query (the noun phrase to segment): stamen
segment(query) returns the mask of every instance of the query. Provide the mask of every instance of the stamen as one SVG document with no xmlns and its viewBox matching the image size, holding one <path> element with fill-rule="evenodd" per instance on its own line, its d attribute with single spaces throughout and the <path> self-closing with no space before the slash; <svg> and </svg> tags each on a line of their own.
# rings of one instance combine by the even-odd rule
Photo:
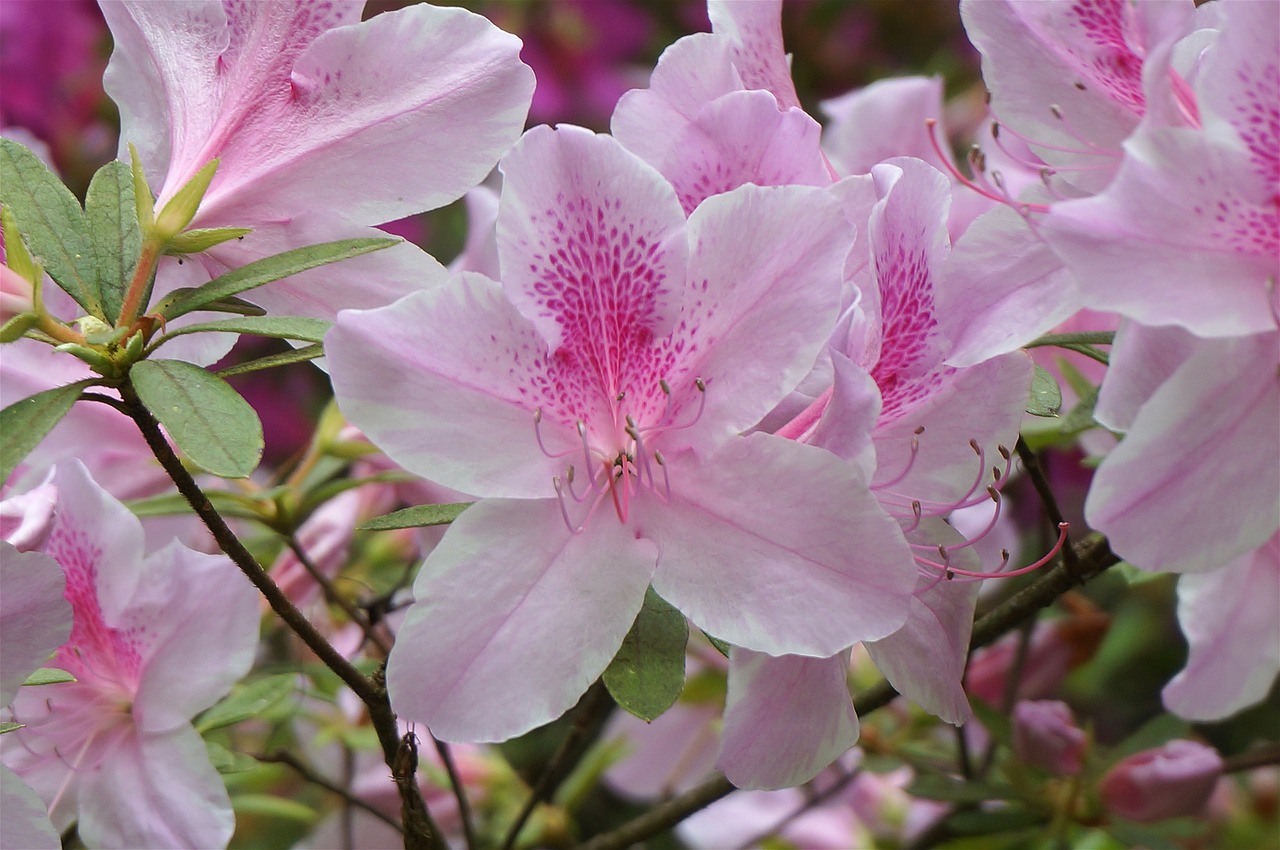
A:
<svg viewBox="0 0 1280 850">
<path fill-rule="evenodd" d="M 873 489 L 882 489 L 890 487 L 902 481 L 909 473 L 913 467 L 918 456 L 919 450 L 919 437 L 923 434 L 925 430 L 924 426 L 919 426 L 913 432 L 910 443 L 910 453 L 906 466 L 894 477 L 888 481 L 873 485 Z"/>
<path fill-rule="evenodd" d="M 706 385 L 702 378 L 695 378 L 694 384 L 699 394 L 699 408 L 692 420 L 680 425 L 664 424 L 645 426 L 638 430 L 651 434 L 662 433 L 675 430 L 682 430 L 693 426 L 700 420 L 705 409 L 706 393 Z M 666 381 L 659 379 L 659 386 L 667 400 L 667 406 L 663 418 L 664 423 L 669 419 L 672 413 L 672 396 L 670 388 Z"/>
<path fill-rule="evenodd" d="M 937 119 L 926 119 L 927 132 L 931 146 L 945 166 L 947 171 L 957 182 L 984 197 L 1004 205 L 1024 209 L 1027 213 L 1032 211 L 1046 213 L 1050 210 L 1047 205 L 1035 204 L 1019 204 L 1006 194 L 998 194 L 982 186 L 959 171 L 944 152 L 936 136 Z"/>
<path fill-rule="evenodd" d="M 669 477 L 666 464 L 661 452 L 655 450 L 654 457 L 657 464 L 662 470 L 664 478 L 665 497 L 664 501 L 669 502 L 671 495 Z"/>
<path fill-rule="evenodd" d="M 996 578 L 1010 578 L 1024 575 L 1039 569 L 1052 561 L 1066 544 L 1069 527 L 1069 523 L 1063 522 L 1058 525 L 1059 533 L 1057 541 L 1049 552 L 1031 565 L 1008 572 L 1002 572 L 1008 561 L 1009 555 L 1008 550 L 1002 550 L 1002 565 L 996 572 L 972 571 L 950 566 L 947 547 L 938 547 L 943 557 L 943 563 L 939 563 L 920 557 L 915 558 L 918 565 L 941 571 L 948 581 L 957 576 L 970 580 L 982 580 Z"/>
<path fill-rule="evenodd" d="M 579 526 L 575 528 L 569 516 L 563 490 L 562 482 L 559 476 L 554 476 L 552 480 L 564 522 L 568 530 L 573 534 L 580 534 L 583 530 L 585 526 Z"/>
<path fill-rule="evenodd" d="M 655 479 L 648 458 L 640 432 L 633 417 L 629 415 L 626 418 L 626 433 L 631 437 L 635 444 L 634 457 L 639 459 L 637 466 L 637 477 L 641 484 L 644 484 L 644 473 L 648 475 L 649 485 L 652 489 L 655 484 Z"/>
<path fill-rule="evenodd" d="M 540 425 L 543 417 L 541 407 L 534 411 L 535 436 L 539 447 L 546 457 L 553 459 L 564 457 L 572 453 L 575 449 L 571 449 L 556 453 L 553 453 L 546 447 L 541 434 Z"/>
</svg>

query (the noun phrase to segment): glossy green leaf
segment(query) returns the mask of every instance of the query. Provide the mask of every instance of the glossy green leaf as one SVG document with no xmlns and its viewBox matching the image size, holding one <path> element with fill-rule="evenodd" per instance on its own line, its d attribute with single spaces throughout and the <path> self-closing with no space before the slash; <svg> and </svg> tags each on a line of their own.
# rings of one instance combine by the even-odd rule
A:
<svg viewBox="0 0 1280 850">
<path fill-rule="evenodd" d="M 170 339 L 187 334 L 206 332 L 226 332 L 320 343 L 333 322 L 322 319 L 301 317 L 247 316 L 239 318 L 220 320 L 190 325 L 174 329 L 159 340 L 157 345 L 161 345 Z"/>
<path fill-rule="evenodd" d="M 66 186 L 28 149 L 7 139 L 0 138 L 0 203 L 10 210 L 30 254 L 65 291 L 90 314 L 106 319 L 98 286 L 98 278 L 95 266 L 95 248 L 88 223 L 78 201 Z"/>
<path fill-rule="evenodd" d="M 219 377 L 193 364 L 171 360 L 146 360 L 136 364 L 129 374 L 140 399 L 165 428 L 174 442 L 192 463 L 215 475 L 232 478 L 246 477 L 257 467 L 264 447 L 262 426 L 252 407 L 232 387 Z"/>
<path fill-rule="evenodd" d="M 18 723 L 13 721 L 0 721 L 0 734 L 4 734 L 10 732 L 23 728 L 25 724 Z"/>
<path fill-rule="evenodd" d="M 297 677 L 293 672 L 268 676 L 236 686 L 228 696 L 207 710 L 195 720 L 195 729 L 203 735 L 212 730 L 232 725 L 260 715 L 293 694 L 297 688 Z"/>
<path fill-rule="evenodd" d="M 319 344 L 312 344 L 290 351 L 282 352 L 236 365 L 219 371 L 217 375 L 223 378 L 273 368 L 314 360 L 324 356 L 323 346 Z"/>
<path fill-rule="evenodd" d="M 360 530 L 377 531 L 448 524 L 454 521 L 468 507 L 474 503 L 465 503 L 435 504 L 414 506 L 373 518 L 356 527 Z"/>
<path fill-rule="evenodd" d="M 85 213 L 95 251 L 98 287 L 104 311 L 109 321 L 114 321 L 119 314 L 124 295 L 141 255 L 142 237 L 138 221 L 132 174 L 128 165 L 119 161 L 112 161 L 103 166 L 94 176 L 86 194 Z"/>
<path fill-rule="evenodd" d="M 402 240 L 391 238 L 360 238 L 332 242 L 296 249 L 259 260 L 220 276 L 201 286 L 158 304 L 155 310 L 170 320 L 199 309 L 205 309 L 205 305 L 261 286 L 307 270 L 365 254 L 399 244 Z"/>
<path fill-rule="evenodd" d="M 91 379 L 47 390 L 14 403 L 0 411 L 0 482 L 7 480 L 13 471 L 44 437 L 66 414 L 84 389 L 92 384 Z"/>
<path fill-rule="evenodd" d="M 685 682 L 685 651 L 688 638 L 688 626 L 684 615 L 664 600 L 651 587 L 647 590 L 644 604 L 617 654 L 603 675 L 603 682 L 619 706 L 630 713 L 648 722 L 663 714 L 678 698 Z"/>
<path fill-rule="evenodd" d="M 1026 412 L 1034 416 L 1045 417 L 1053 417 L 1057 416 L 1062 404 L 1062 398 L 1061 391 L 1055 378 L 1040 366 L 1036 364 Z"/>
<path fill-rule="evenodd" d="M 24 686 L 35 686 L 73 682 L 77 681 L 73 675 L 66 671 L 56 668 L 46 668 L 42 667 L 30 674 L 23 683 Z"/>
</svg>

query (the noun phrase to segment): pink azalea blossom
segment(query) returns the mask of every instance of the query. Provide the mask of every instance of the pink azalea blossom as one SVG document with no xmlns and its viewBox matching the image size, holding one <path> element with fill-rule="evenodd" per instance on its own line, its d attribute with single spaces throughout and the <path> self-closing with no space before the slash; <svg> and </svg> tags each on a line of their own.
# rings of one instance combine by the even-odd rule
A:
<svg viewBox="0 0 1280 850">
<path fill-rule="evenodd" d="M 1087 734 L 1075 724 L 1070 708 L 1061 701 L 1024 701 L 1015 704 L 1011 717 L 1013 728 L 1012 744 L 1014 752 L 1020 761 L 1047 771 L 1055 775 L 1076 775 L 1081 771 L 1087 740 Z"/>
<path fill-rule="evenodd" d="M 1273 3 L 1224 3 L 1224 27 L 1208 53 L 1195 85 L 1200 120 L 1196 127 L 1169 127 L 1150 122 L 1125 143 L 1126 158 L 1114 183 L 1094 198 L 1055 205 L 1043 224 L 1047 240 L 1078 274 L 1087 305 L 1115 311 L 1149 325 L 1177 324 L 1203 336 L 1246 335 L 1276 327 L 1272 290 L 1280 273 L 1280 64 L 1280 8 Z"/>
<path fill-rule="evenodd" d="M 877 506 L 856 468 L 829 462 L 821 451 L 763 434 L 737 436 L 770 410 L 810 368 L 839 310 L 841 267 L 850 236 L 837 204 L 820 189 L 746 187 L 705 202 L 687 220 L 669 183 L 609 138 L 567 127 L 534 129 L 503 161 L 504 188 L 498 226 L 503 285 L 473 273 L 379 311 L 345 312 L 326 343 L 339 402 L 354 422 L 405 469 L 484 498 L 456 521 L 419 573 L 412 608 L 388 665 L 392 705 L 445 739 L 498 739 L 524 731 L 565 711 L 608 664 L 633 620 L 649 584 L 702 628 L 738 646 L 771 654 L 828 655 L 861 639 L 881 637 L 901 625 L 914 579 L 888 567 L 910 556 L 895 525 Z"/>
<path fill-rule="evenodd" d="M 102 5 L 116 43 L 104 84 L 122 111 L 122 144 L 135 143 L 162 205 L 214 157 L 221 163 L 192 227 L 251 226 L 256 230 L 242 241 L 227 242 L 200 256 L 207 276 L 275 252 L 321 241 L 377 234 L 367 227 L 446 204 L 480 181 L 521 130 L 533 87 L 532 73 L 518 59 L 519 41 L 478 16 L 460 9 L 415 5 L 360 22 L 363 2 L 263 2 L 226 4 L 205 0 L 193 4 L 109 2 Z M 335 270 L 316 269 L 252 295 L 273 310 L 330 317 L 343 306 L 380 306 L 439 277 L 439 266 L 408 243 L 355 260 Z M 157 292 L 172 284 L 173 266 L 164 265 Z"/>
<path fill-rule="evenodd" d="M 9 716 L 26 727 L 0 739 L 4 761 L 38 792 L 60 830 L 75 821 L 87 845 L 112 848 L 224 847 L 235 823 L 226 791 L 189 719 L 218 700 L 250 668 L 257 639 L 258 608 L 255 591 L 224 556 L 198 554 L 176 543 L 144 558 L 141 526 L 134 515 L 95 484 L 77 461 L 61 465 L 53 481 L 58 489 L 58 510 L 44 551 L 60 564 L 66 576 L 66 596 L 76 616 L 71 634 L 49 664 L 75 675 L 77 681 L 24 689 L 13 704 Z"/>
<path fill-rule="evenodd" d="M 0 582 L 5 590 L 0 597 L 0 643 L 4 648 L 0 658 L 0 706 L 9 706 L 27 677 L 46 662 L 50 655 L 67 639 L 72 627 L 72 609 L 64 597 L 65 579 L 58 563 L 48 556 L 37 552 L 20 552 L 7 539 L 0 543 Z M 44 804 L 31 788 L 6 766 L 0 764 L 0 818 L 3 822 L 4 846 L 32 850 L 56 850 L 62 844 L 49 819 Z"/>
</svg>

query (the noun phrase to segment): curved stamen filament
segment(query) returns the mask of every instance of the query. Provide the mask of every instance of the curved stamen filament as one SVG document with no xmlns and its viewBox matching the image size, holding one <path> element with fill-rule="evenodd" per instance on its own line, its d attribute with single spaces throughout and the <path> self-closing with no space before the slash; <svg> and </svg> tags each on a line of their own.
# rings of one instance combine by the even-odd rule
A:
<svg viewBox="0 0 1280 850">
<path fill-rule="evenodd" d="M 1048 206 L 1040 204 L 1023 204 L 1017 202 L 1006 193 L 1002 195 L 992 191 L 974 181 L 960 172 L 951 161 L 951 157 L 944 152 L 937 138 L 937 119 L 926 119 L 927 133 L 931 146 L 942 162 L 951 176 L 962 185 L 995 202 L 1028 212 L 1048 212 Z"/>
<path fill-rule="evenodd" d="M 881 489 L 893 486 L 903 480 L 910 472 L 914 465 L 919 453 L 919 437 L 923 434 L 925 430 L 924 426 L 919 426 L 914 431 L 910 441 L 910 453 L 906 466 L 895 476 L 887 481 L 879 483 L 873 485 L 873 489 Z"/>
<path fill-rule="evenodd" d="M 705 409 L 706 391 L 705 382 L 700 378 L 695 378 L 694 384 L 699 394 L 699 407 L 692 420 L 680 425 L 666 423 L 672 414 L 672 394 L 669 384 L 664 380 L 659 380 L 659 385 L 666 398 L 666 406 L 663 418 L 663 424 L 644 426 L 638 430 L 652 435 L 654 434 L 686 429 L 696 424 L 701 418 Z"/>
<path fill-rule="evenodd" d="M 546 457 L 553 459 L 564 457 L 572 453 L 576 449 L 570 449 L 553 453 L 546 447 L 541 434 L 540 426 L 543 416 L 541 408 L 537 408 L 534 413 L 535 436 L 539 447 Z"/>
<path fill-rule="evenodd" d="M 950 550 L 944 546 L 939 546 L 938 550 L 942 559 L 942 564 L 919 556 L 915 558 L 917 565 L 940 571 L 945 579 L 951 580 L 958 576 L 970 580 L 980 580 L 998 578 L 1010 578 L 1020 576 L 1037 570 L 1051 562 L 1066 544 L 1069 527 L 1069 523 L 1063 522 L 1058 525 L 1059 537 L 1049 552 L 1031 565 L 1004 573 L 1003 569 L 1007 564 L 1009 557 L 1007 550 L 1002 551 L 1002 566 L 993 572 L 970 571 L 950 565 Z"/>
</svg>

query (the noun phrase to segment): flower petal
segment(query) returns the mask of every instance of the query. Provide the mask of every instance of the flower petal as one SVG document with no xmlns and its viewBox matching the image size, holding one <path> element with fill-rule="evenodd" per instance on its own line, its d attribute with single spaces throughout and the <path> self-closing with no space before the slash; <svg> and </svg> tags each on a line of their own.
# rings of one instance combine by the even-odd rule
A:
<svg viewBox="0 0 1280 850">
<path fill-rule="evenodd" d="M 0 707 L 9 705 L 27 676 L 42 665 L 70 635 L 72 610 L 63 595 L 66 583 L 62 569 L 54 559 L 40 552 L 19 552 L 8 542 L 0 541 L 0 583 L 5 588 L 0 598 L 0 643 L 5 649 L 0 655 Z"/>
<path fill-rule="evenodd" d="M 1280 668 L 1280 621 L 1275 613 L 1280 610 L 1280 534 L 1256 549 L 1211 572 L 1180 577 L 1178 587 L 1178 617 L 1191 650 L 1185 668 L 1163 689 L 1165 707 L 1184 718 L 1199 721 L 1219 721 L 1265 698 Z"/>
<path fill-rule="evenodd" d="M 424 565 L 414 586 L 415 598 L 389 659 L 387 677 L 393 707 L 402 718 L 427 723 L 433 735 L 449 741 L 493 741 L 506 739 L 554 719 L 570 708 L 609 664 L 639 611 L 654 567 L 653 545 L 637 539 L 633 531 L 602 511 L 577 535 L 567 529 L 555 500 L 485 500 L 467 509 L 453 525 Z"/>
<path fill-rule="evenodd" d="M 833 461 L 827 452 L 764 434 L 756 434 L 731 441 L 701 465 L 692 454 L 668 459 L 672 486 L 671 505 L 646 511 L 637 520 L 639 533 L 657 543 L 661 554 L 653 588 L 706 631 L 734 645 L 766 653 L 828 657 L 859 641 L 883 637 L 899 628 L 906 618 L 915 581 L 911 555 L 896 524 L 881 509 L 853 466 Z"/>
<path fill-rule="evenodd" d="M 14 772 L 7 767 L 0 765 L 0 819 L 4 824 L 4 846 L 29 850 L 59 850 L 62 846 L 58 833 L 50 823 L 45 804 Z"/>
<path fill-rule="evenodd" d="M 781 22 L 782 0 L 756 0 L 746 3 L 723 0 L 708 0 L 708 13 L 714 33 L 726 36 L 733 44 L 733 62 L 739 73 L 746 88 L 771 91 L 781 108 L 799 108 L 800 104 L 792 79 L 789 61 L 784 49 Z"/>
<path fill-rule="evenodd" d="M 731 657 L 722 749 L 717 765 L 734 785 L 746 789 L 777 789 L 807 783 L 856 743 L 860 725 L 848 689 L 849 651 L 827 658 L 808 658 L 797 656 L 772 657 L 734 647 Z"/>
</svg>

